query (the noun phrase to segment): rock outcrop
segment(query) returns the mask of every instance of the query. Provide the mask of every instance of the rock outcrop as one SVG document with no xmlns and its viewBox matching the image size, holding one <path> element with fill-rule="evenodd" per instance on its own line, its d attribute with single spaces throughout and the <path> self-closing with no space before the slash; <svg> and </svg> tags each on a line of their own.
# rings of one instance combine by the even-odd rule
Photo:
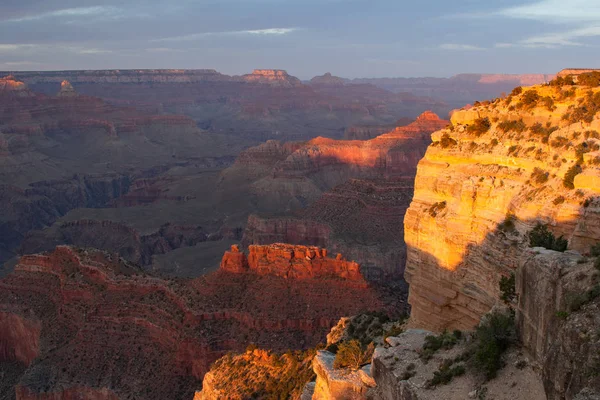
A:
<svg viewBox="0 0 600 400">
<path fill-rule="evenodd" d="M 432 134 L 433 143 L 419 163 L 414 198 L 405 218 L 405 238 L 408 248 L 405 276 L 411 287 L 409 298 L 412 308 L 411 317 L 417 326 L 439 331 L 446 329 L 473 329 L 482 315 L 492 308 L 499 296 L 498 281 L 522 264 L 524 251 L 528 244 L 525 234 L 539 222 L 548 223 L 556 236 L 564 235 L 569 241 L 569 248 L 584 253 L 600 238 L 600 210 L 594 199 L 599 193 L 592 185 L 571 183 L 570 171 L 584 170 L 582 176 L 596 176 L 599 167 L 578 154 L 592 156 L 600 144 L 597 134 L 579 134 L 578 129 L 593 129 L 599 122 L 570 122 L 561 117 L 578 105 L 576 98 L 583 98 L 588 89 L 578 87 L 573 98 L 562 98 L 563 89 L 550 86 L 536 86 L 503 100 L 456 112 L 452 116 L 453 127 Z M 541 102 L 544 98 L 553 108 L 552 113 Z M 523 105 L 527 98 L 534 99 L 533 104 Z"/>
<path fill-rule="evenodd" d="M 276 243 L 268 245 L 249 245 L 248 256 L 240 252 L 239 247 L 235 245 L 224 256 L 221 265 L 222 270 L 235 273 L 246 272 L 262 275 L 271 275 L 289 279 L 333 279 L 338 278 L 366 286 L 366 282 L 360 271 L 360 265 L 353 261 L 347 261 L 340 253 L 334 258 L 327 256 L 327 249 L 316 247 Z"/>
<path fill-rule="evenodd" d="M 321 76 L 315 76 L 310 80 L 309 84 L 313 86 L 319 85 L 324 86 L 344 86 L 346 83 L 344 79 L 339 77 L 335 76 L 328 72 Z"/>
<path fill-rule="evenodd" d="M 597 272 L 590 261 L 575 253 L 562 253 L 538 248 L 527 252 L 525 262 L 516 270 L 516 293 L 519 301 L 516 314 L 519 337 L 523 345 L 542 366 L 542 376 L 548 400 L 574 399 L 588 388 L 600 395 L 600 374 L 598 368 L 600 364 L 600 336 L 598 332 L 600 321 L 598 312 L 600 303 L 600 289 Z"/>
<path fill-rule="evenodd" d="M 345 369 L 336 369 L 333 367 L 335 358 L 335 354 L 325 351 L 319 351 L 313 361 L 313 369 L 317 377 L 312 399 L 315 400 L 366 400 L 368 388 L 375 387 L 375 382 L 371 375 L 371 366 L 370 364 L 356 371 Z"/>
<path fill-rule="evenodd" d="M 252 74 L 244 75 L 243 77 L 244 81 L 251 83 L 257 83 L 266 84 L 279 87 L 287 87 L 302 86 L 302 82 L 297 78 L 290 75 L 284 70 L 262 69 L 255 69 Z"/>
<path fill-rule="evenodd" d="M 60 90 L 58 94 L 59 97 L 72 97 L 77 96 L 77 94 L 75 90 L 69 81 L 65 80 L 61 82 L 61 85 Z"/>
</svg>

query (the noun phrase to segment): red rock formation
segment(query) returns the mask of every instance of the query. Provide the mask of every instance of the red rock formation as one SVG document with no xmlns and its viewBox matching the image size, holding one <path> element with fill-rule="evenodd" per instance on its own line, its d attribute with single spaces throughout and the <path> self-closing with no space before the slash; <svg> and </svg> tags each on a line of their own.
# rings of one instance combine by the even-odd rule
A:
<svg viewBox="0 0 600 400">
<path fill-rule="evenodd" d="M 360 265 L 353 261 L 346 261 L 339 253 L 335 259 L 327 256 L 327 250 L 323 248 L 276 243 L 269 245 L 249 245 L 249 253 L 247 257 L 239 251 L 239 246 L 232 246 L 231 251 L 226 252 L 221 263 L 221 269 L 231 272 L 248 272 L 260 275 L 271 275 L 291 279 L 303 279 L 338 278 L 359 283 L 366 286 L 366 282 L 360 271 Z"/>
<path fill-rule="evenodd" d="M 401 310 L 397 297 L 378 293 L 374 288 L 357 285 L 356 281 L 321 276 L 317 279 L 284 279 L 271 275 L 230 273 L 222 270 L 194 280 L 164 280 L 147 275 L 135 266 L 109 254 L 93 250 L 76 250 L 62 245 L 50 254 L 23 256 L 12 274 L 0 281 L 0 348 L 2 357 L 30 364 L 18 381 L 16 391 L 19 399 L 93 399 L 140 398 L 148 399 L 191 398 L 212 362 L 228 351 L 241 351 L 250 343 L 278 351 L 305 348 L 318 344 L 342 315 L 351 315 L 363 310 Z M 261 267 L 267 268 L 265 258 L 260 258 Z M 274 257 L 273 263 L 281 263 L 280 257 Z M 348 262 L 332 260 L 340 266 Z"/>
<path fill-rule="evenodd" d="M 289 75 L 286 71 L 282 70 L 262 69 L 255 69 L 252 74 L 244 75 L 243 77 L 244 81 L 251 83 L 256 83 L 267 84 L 280 87 L 287 87 L 302 86 L 301 81 L 297 78 Z"/>
</svg>

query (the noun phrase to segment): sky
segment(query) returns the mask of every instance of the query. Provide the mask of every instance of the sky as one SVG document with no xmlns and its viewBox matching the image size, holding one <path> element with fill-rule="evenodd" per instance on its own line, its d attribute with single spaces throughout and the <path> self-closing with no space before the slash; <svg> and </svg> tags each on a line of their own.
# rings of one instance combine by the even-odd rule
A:
<svg viewBox="0 0 600 400">
<path fill-rule="evenodd" d="M 303 80 L 328 72 L 341 77 L 413 77 L 426 76 L 447 77 L 460 73 L 554 73 L 563 68 L 600 68 L 600 0 L 540 0 L 534 1 L 494 0 L 263 0 L 0 0 L 0 70 L 126 69 L 149 68 L 211 68 L 230 75 L 242 75 L 258 68 L 284 69 Z"/>
</svg>

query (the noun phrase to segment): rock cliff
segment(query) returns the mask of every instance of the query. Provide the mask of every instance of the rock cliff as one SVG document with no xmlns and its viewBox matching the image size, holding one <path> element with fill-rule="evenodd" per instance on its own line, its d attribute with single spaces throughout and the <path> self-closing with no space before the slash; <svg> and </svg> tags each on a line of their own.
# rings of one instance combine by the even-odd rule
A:
<svg viewBox="0 0 600 400">
<path fill-rule="evenodd" d="M 258 83 L 271 85 L 279 87 L 287 87 L 302 86 L 301 81 L 297 78 L 289 75 L 286 71 L 282 70 L 262 69 L 255 69 L 252 74 L 244 75 L 243 77 L 244 81 L 251 83 Z"/>
<path fill-rule="evenodd" d="M 99 399 L 130 398 L 160 399 L 167 398 L 192 398 L 210 364 L 229 351 L 242 351 L 250 342 L 277 351 L 309 348 L 324 340 L 328 331 L 342 315 L 358 313 L 361 309 L 396 311 L 400 306 L 394 296 L 351 281 L 330 276 L 298 280 L 281 278 L 271 274 L 215 272 L 196 279 L 161 279 L 145 273 L 136 265 L 105 252 L 59 246 L 52 253 L 23 256 L 12 274 L 0 281 L 0 372 L 5 376 L 21 371 L 8 388 L 23 399 L 95 398 Z"/>
<path fill-rule="evenodd" d="M 598 88 L 543 86 L 515 90 L 506 100 L 498 99 L 452 115 L 453 127 L 432 134 L 433 143 L 419 164 L 415 185 L 415 195 L 405 218 L 405 238 L 408 248 L 405 276 L 411 287 L 409 298 L 412 308 L 412 319 L 417 326 L 440 331 L 444 329 L 471 329 L 496 302 L 500 277 L 513 272 L 522 261 L 523 250 L 528 244 L 525 234 L 540 221 L 549 224 L 554 234 L 568 239 L 570 249 L 585 253 L 600 237 L 600 212 L 595 198 L 600 193 L 595 183 L 600 173 L 595 160 L 600 144 L 595 128 L 600 124 L 593 112 L 588 122 L 573 118 L 579 104 L 589 97 L 588 91 L 597 92 Z"/>
<path fill-rule="evenodd" d="M 271 275 L 291 279 L 333 279 L 338 278 L 366 286 L 366 282 L 360 271 L 360 265 L 353 261 L 347 261 L 340 253 L 334 258 L 327 256 L 327 249 L 316 247 L 276 243 L 268 245 L 250 245 L 248 256 L 240 252 L 238 246 L 232 246 L 231 250 L 225 253 L 221 266 L 222 270 L 238 273 L 247 272 L 262 275 Z"/>
</svg>

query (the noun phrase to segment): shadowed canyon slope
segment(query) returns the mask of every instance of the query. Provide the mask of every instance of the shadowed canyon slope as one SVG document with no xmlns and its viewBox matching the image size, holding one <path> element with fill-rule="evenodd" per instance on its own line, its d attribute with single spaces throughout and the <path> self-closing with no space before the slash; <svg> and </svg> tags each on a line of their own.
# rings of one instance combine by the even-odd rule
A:
<svg viewBox="0 0 600 400">
<path fill-rule="evenodd" d="M 412 197 L 412 182 L 417 164 L 429 143 L 430 133 L 448 124 L 430 112 L 423 114 L 414 122 L 367 141 L 336 141 L 320 138 L 301 144 L 283 146 L 272 142 L 262 147 L 248 150 L 224 175 L 223 185 L 240 188 L 240 182 L 234 179 L 228 184 L 229 174 L 237 179 L 244 173 L 247 177 L 246 182 L 251 182 L 248 190 L 253 196 L 252 200 L 260 213 L 249 218 L 242 242 L 247 245 L 280 242 L 322 245 L 346 254 L 360 262 L 364 273 L 371 279 L 381 279 L 385 275 L 401 277 L 405 258 L 402 230 L 404 213 Z M 246 171 L 261 171 L 254 164 L 264 166 L 262 177 L 250 176 Z M 273 212 L 286 212 L 285 216 Z"/>
<path fill-rule="evenodd" d="M 64 81 L 57 97 L 33 93 L 25 84 L 10 77 L 0 80 L 0 179 L 2 183 L 0 198 L 2 240 L 0 244 L 0 262 L 10 258 L 31 230 L 44 228 L 74 209 L 144 205 L 160 202 L 180 203 L 202 202 L 201 196 L 169 192 L 164 186 L 173 185 L 192 176 L 199 180 L 230 164 L 244 145 L 243 141 L 228 141 L 218 136 L 201 131 L 192 120 L 185 116 L 169 115 L 153 115 L 130 108 L 115 107 L 97 98 L 77 95 L 70 83 Z M 157 231 L 165 223 L 179 221 L 164 212 L 164 219 L 149 227 Z M 200 225 L 203 221 L 187 219 L 187 225 L 194 223 Z"/>
<path fill-rule="evenodd" d="M 273 246 L 252 246 L 247 257 L 235 248 L 224 256 L 221 270 L 197 279 L 160 279 L 146 274 L 135 265 L 98 250 L 81 250 L 63 246 L 45 255 L 23 256 L 12 274 L 0 281 L 0 359 L 4 374 L 17 368 L 23 375 L 14 379 L 15 387 L 3 387 L 5 395 L 16 389 L 17 399 L 60 398 L 132 398 L 141 399 L 192 398 L 210 364 L 228 351 L 242 351 L 250 342 L 279 351 L 312 347 L 324 340 L 325 335 L 341 316 L 365 310 L 387 310 L 396 314 L 402 307 L 394 293 L 384 294 L 367 285 L 356 264 L 342 259 L 327 257 L 325 249 L 277 245 Z M 251 268 L 234 268 L 236 257 Z M 290 267 L 300 272 L 301 276 L 286 273 Z"/>
</svg>

